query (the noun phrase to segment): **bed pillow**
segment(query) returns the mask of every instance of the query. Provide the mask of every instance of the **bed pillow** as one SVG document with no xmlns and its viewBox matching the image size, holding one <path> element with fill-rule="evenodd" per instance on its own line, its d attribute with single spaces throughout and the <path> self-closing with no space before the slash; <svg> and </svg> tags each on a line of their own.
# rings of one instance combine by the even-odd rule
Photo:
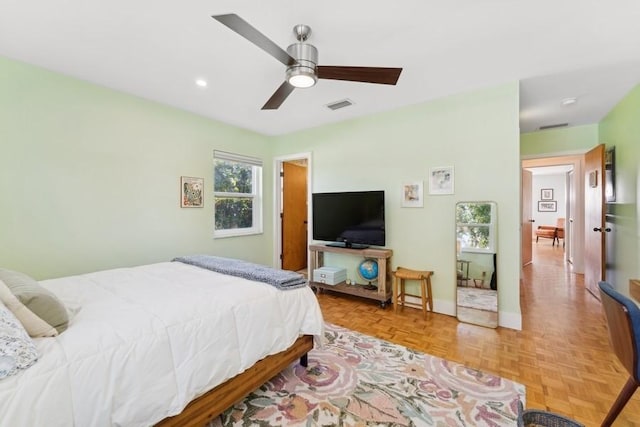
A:
<svg viewBox="0 0 640 427">
<path fill-rule="evenodd" d="M 57 330 L 38 317 L 19 301 L 4 282 L 0 279 L 0 300 L 14 315 L 22 325 L 31 337 L 53 337 L 58 335 Z"/>
<path fill-rule="evenodd" d="M 68 314 L 62 302 L 52 293 L 44 288 L 34 279 L 22 273 L 5 269 L 0 269 L 0 278 L 17 298 L 24 305 L 33 313 L 45 322 L 57 330 L 58 333 L 62 333 L 68 327 Z"/>
<path fill-rule="evenodd" d="M 15 374 L 24 369 L 28 368 L 36 362 L 38 358 L 36 346 L 20 323 L 9 309 L 5 305 L 0 302 L 0 380 L 4 378 Z"/>
</svg>

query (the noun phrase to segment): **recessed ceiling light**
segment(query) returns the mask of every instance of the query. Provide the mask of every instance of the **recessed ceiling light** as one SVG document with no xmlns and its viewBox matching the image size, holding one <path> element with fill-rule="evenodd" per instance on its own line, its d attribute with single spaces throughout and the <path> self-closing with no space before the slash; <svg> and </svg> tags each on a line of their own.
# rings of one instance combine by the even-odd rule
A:
<svg viewBox="0 0 640 427">
<path fill-rule="evenodd" d="M 197 86 L 202 87 L 207 87 L 207 81 L 203 79 L 197 79 L 195 82 Z"/>
<path fill-rule="evenodd" d="M 577 98 L 573 97 L 569 97 L 571 98 L 566 98 L 561 101 L 561 104 L 564 106 L 569 106 L 574 104 L 577 103 Z"/>
</svg>

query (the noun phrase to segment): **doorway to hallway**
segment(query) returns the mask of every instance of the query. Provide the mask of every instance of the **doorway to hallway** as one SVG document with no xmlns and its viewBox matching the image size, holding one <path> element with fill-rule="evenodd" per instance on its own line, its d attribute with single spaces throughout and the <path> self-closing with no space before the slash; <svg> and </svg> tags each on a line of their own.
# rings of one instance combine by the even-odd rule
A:
<svg viewBox="0 0 640 427">
<path fill-rule="evenodd" d="M 532 251 L 537 246 L 543 245 L 556 246 L 560 243 L 560 250 L 555 252 L 557 256 L 571 264 L 573 271 L 583 274 L 584 250 L 582 243 L 584 239 L 584 198 L 583 155 L 571 155 L 541 158 L 522 160 L 523 178 L 526 173 L 531 178 L 527 181 L 523 180 L 522 197 L 527 199 L 522 201 L 523 231 L 525 223 L 530 234 L 522 237 L 523 266 L 533 262 Z M 554 227 L 558 226 L 558 221 L 564 222 L 564 227 L 555 243 L 553 239 L 538 238 L 536 243 L 536 231 L 539 226 L 547 226 Z"/>
<path fill-rule="evenodd" d="M 532 246 L 548 245 L 564 249 L 560 251 L 555 251 L 556 255 L 572 263 L 572 258 L 569 256 L 570 252 L 565 252 L 567 239 L 570 235 L 567 224 L 567 217 L 571 225 L 573 221 L 571 210 L 573 206 L 569 203 L 572 186 L 574 167 L 570 164 L 559 164 L 553 165 L 525 168 L 531 172 L 531 201 L 532 211 L 531 216 L 533 223 L 532 231 L 533 235 Z"/>
</svg>

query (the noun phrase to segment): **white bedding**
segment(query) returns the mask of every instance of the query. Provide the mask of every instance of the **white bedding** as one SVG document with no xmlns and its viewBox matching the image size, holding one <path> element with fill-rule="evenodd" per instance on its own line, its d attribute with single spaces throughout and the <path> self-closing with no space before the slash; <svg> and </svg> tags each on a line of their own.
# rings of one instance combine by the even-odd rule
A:
<svg viewBox="0 0 640 427">
<path fill-rule="evenodd" d="M 191 400 L 246 369 L 260 359 L 289 347 L 301 334 L 322 335 L 323 319 L 315 296 L 309 287 L 281 291 L 269 285 L 224 275 L 177 262 L 168 262 L 137 267 L 112 270 L 39 282 L 53 292 L 69 307 L 81 306 L 80 310 L 71 320 L 69 328 L 57 338 L 35 338 L 40 357 L 35 365 L 17 375 L 0 380 L 0 426 L 147 426 L 180 412 Z"/>
</svg>

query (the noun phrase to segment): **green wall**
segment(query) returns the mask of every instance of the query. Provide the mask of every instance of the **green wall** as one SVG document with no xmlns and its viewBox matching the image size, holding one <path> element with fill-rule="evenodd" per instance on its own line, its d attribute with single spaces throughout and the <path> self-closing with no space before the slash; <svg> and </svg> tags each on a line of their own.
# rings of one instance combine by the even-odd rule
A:
<svg viewBox="0 0 640 427">
<path fill-rule="evenodd" d="M 434 270 L 434 290 L 438 312 L 453 313 L 455 300 L 454 206 L 457 201 L 489 200 L 498 202 L 499 276 L 501 324 L 520 328 L 519 285 L 519 187 L 518 82 L 284 136 L 269 137 L 14 61 L 0 58 L 0 209 L 0 265 L 25 272 L 42 279 L 115 267 L 168 260 L 177 255 L 202 252 L 242 258 L 270 265 L 273 259 L 273 157 L 311 151 L 313 158 L 312 191 L 356 189 L 385 189 L 387 195 L 388 247 L 394 249 L 394 265 Z M 205 177 L 205 192 L 211 191 L 212 152 L 215 148 L 259 157 L 264 160 L 264 235 L 212 240 L 212 205 L 208 199 L 203 210 L 179 208 L 179 176 Z M 455 166 L 455 195 L 428 196 L 428 168 L 439 166 Z M 402 182 L 424 180 L 425 192 L 424 208 L 400 208 Z"/>
<path fill-rule="evenodd" d="M 626 292 L 628 288 L 629 279 L 640 279 L 640 242 L 638 224 L 640 220 L 637 207 L 639 196 L 638 182 L 640 165 L 640 85 L 638 85 L 600 122 L 599 131 L 599 137 L 601 142 L 606 144 L 607 148 L 615 146 L 615 175 L 616 199 L 614 203 L 607 204 L 607 220 L 613 223 L 613 242 L 608 253 L 609 257 L 608 261 L 607 280 Z"/>
<path fill-rule="evenodd" d="M 598 124 L 587 125 L 563 128 L 559 128 L 522 134 L 520 141 L 520 154 L 524 157 L 532 157 L 546 155 L 563 155 L 581 153 L 599 144 L 598 129 Z"/>
<path fill-rule="evenodd" d="M 169 260 L 176 255 L 204 252 L 252 259 L 257 262 L 272 263 L 272 162 L 268 139 L 264 136 L 28 65 L 0 58 L 0 204 L 0 266 L 25 272 L 41 279 L 114 267 Z M 179 176 L 205 177 L 205 191 L 211 191 L 212 153 L 215 148 L 261 157 L 264 161 L 265 234 L 256 236 L 212 240 L 212 202 L 207 200 L 204 208 L 180 209 L 179 204 Z"/>
<path fill-rule="evenodd" d="M 498 203 L 498 281 L 501 323 L 519 327 L 520 316 L 519 297 L 520 254 L 519 239 L 519 175 L 518 84 L 512 83 L 492 88 L 450 97 L 419 105 L 299 132 L 278 138 L 276 142 L 276 156 L 310 151 L 313 157 L 312 188 L 314 192 L 354 190 L 386 190 L 387 247 L 394 250 L 392 265 L 434 271 L 433 284 L 436 312 L 451 312 L 454 306 L 456 285 L 455 266 L 455 223 L 454 210 L 456 202 L 473 200 L 494 201 Z M 455 195 L 428 195 L 428 168 L 452 165 L 455 169 Z M 402 182 L 423 181 L 425 189 L 424 208 L 400 208 Z M 342 260 L 347 266 L 355 261 Z"/>
<path fill-rule="evenodd" d="M 628 288 L 628 279 L 640 278 L 640 241 L 638 225 L 640 218 L 637 207 L 638 195 L 638 182 L 640 163 L 640 84 L 631 91 L 597 124 L 540 131 L 521 135 L 521 156 L 526 157 L 569 154 L 584 152 L 601 143 L 605 144 L 607 148 L 615 147 L 616 162 L 615 169 L 616 202 L 606 204 L 606 220 L 613 225 L 611 234 L 607 234 L 607 280 L 625 292 Z"/>
</svg>

